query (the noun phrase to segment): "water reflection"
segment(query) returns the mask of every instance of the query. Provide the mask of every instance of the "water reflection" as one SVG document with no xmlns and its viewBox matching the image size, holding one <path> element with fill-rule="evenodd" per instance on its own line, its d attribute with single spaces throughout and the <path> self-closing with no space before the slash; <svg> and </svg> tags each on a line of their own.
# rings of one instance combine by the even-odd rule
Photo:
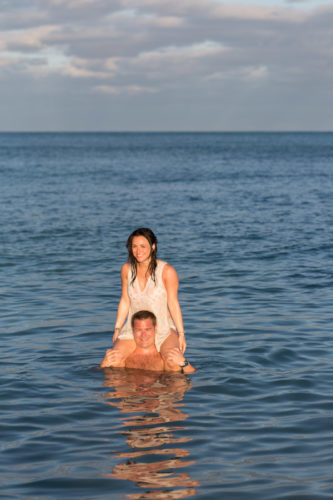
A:
<svg viewBox="0 0 333 500">
<path fill-rule="evenodd" d="M 196 494 L 195 488 L 199 484 L 186 473 L 179 473 L 174 470 L 194 464 L 189 458 L 189 451 L 178 445 L 188 442 L 191 438 L 179 437 L 186 427 L 174 424 L 183 422 L 188 416 L 181 408 L 185 392 L 191 388 L 191 382 L 188 376 L 181 374 L 172 374 L 148 372 L 136 370 L 110 369 L 105 369 L 105 386 L 113 389 L 104 396 L 108 404 L 119 408 L 124 415 L 121 420 L 125 428 L 123 432 L 130 449 L 127 453 L 117 453 L 117 456 L 125 460 L 117 465 L 108 477 L 133 481 L 138 486 L 147 491 L 125 496 L 129 499 L 181 499 Z M 175 444 L 179 447 L 169 447 Z"/>
</svg>

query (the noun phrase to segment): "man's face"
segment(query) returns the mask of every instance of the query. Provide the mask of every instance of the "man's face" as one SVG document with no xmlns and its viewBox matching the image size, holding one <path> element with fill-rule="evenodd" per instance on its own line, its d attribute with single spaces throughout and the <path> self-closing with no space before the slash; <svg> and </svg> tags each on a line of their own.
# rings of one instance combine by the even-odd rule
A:
<svg viewBox="0 0 333 500">
<path fill-rule="evenodd" d="M 148 348 L 155 344 L 155 332 L 156 328 L 154 326 L 151 318 L 146 319 L 141 320 L 135 319 L 134 324 L 133 331 L 134 339 L 137 345 L 142 348 Z"/>
</svg>

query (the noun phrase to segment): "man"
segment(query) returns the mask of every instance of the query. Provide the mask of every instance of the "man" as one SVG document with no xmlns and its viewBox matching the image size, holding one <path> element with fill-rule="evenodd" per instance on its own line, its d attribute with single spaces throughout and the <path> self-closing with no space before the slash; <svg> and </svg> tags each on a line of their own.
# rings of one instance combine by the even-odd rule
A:
<svg viewBox="0 0 333 500">
<path fill-rule="evenodd" d="M 104 358 L 101 364 L 101 368 L 110 367 L 122 367 L 146 370 L 159 371 L 165 371 L 165 364 L 160 354 L 157 350 L 155 345 L 156 319 L 155 315 L 149 311 L 139 311 L 132 316 L 131 325 L 133 330 L 133 334 L 136 345 L 135 350 L 125 359 L 123 359 L 121 353 L 115 349 L 111 349 L 107 350 Z M 189 364 L 179 349 L 169 349 L 168 358 L 169 365 L 175 366 L 172 371 L 186 373 L 193 373 L 196 369 Z"/>
</svg>

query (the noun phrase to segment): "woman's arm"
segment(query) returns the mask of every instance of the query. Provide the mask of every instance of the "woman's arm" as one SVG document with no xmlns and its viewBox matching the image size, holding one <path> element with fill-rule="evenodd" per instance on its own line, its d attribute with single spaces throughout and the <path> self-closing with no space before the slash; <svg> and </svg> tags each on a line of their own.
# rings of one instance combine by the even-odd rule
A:
<svg viewBox="0 0 333 500">
<path fill-rule="evenodd" d="M 175 270 L 170 264 L 166 264 L 163 270 L 162 277 L 167 293 L 167 297 L 168 307 L 172 318 L 175 324 L 178 333 L 179 339 L 179 347 L 181 352 L 184 353 L 186 349 L 186 344 L 185 335 L 181 310 L 178 299 L 178 284 L 179 284 L 177 272 Z"/>
<path fill-rule="evenodd" d="M 115 328 L 113 338 L 113 343 L 116 341 L 122 327 L 127 317 L 129 311 L 130 301 L 128 294 L 128 274 L 129 264 L 125 263 L 122 267 L 121 271 L 122 291 L 121 297 L 119 303 L 117 312 L 117 316 L 115 324 Z"/>
</svg>

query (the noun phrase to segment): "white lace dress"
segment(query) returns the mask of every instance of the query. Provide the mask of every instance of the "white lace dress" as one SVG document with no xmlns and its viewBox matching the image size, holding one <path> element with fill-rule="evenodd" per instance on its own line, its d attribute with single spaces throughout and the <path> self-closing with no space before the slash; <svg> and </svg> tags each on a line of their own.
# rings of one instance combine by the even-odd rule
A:
<svg viewBox="0 0 333 500">
<path fill-rule="evenodd" d="M 141 310 L 148 310 L 154 313 L 157 319 L 157 329 L 155 341 L 157 350 L 160 351 L 160 348 L 165 339 L 170 335 L 170 328 L 176 329 L 174 323 L 170 315 L 167 303 L 167 292 L 162 279 L 162 273 L 166 262 L 158 260 L 155 272 L 155 283 L 150 275 L 143 291 L 141 291 L 137 277 L 131 285 L 132 277 L 131 266 L 128 273 L 128 293 L 130 300 L 130 306 L 127 320 L 122 328 L 118 337 L 120 339 L 133 339 L 131 320 L 133 314 Z"/>
</svg>

